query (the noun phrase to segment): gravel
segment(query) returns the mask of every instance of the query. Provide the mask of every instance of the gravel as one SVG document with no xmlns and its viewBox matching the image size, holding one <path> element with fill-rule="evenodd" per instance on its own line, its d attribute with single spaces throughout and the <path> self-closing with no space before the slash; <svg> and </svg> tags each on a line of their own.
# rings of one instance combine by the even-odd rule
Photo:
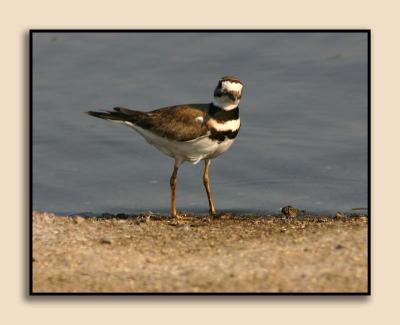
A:
<svg viewBox="0 0 400 325">
<path fill-rule="evenodd" d="M 78 216 L 62 217 L 49 213 L 33 212 L 33 248 L 33 292 L 231 292 L 367 292 L 368 274 L 368 217 L 361 215 L 332 217 L 309 215 L 288 219 L 278 215 L 243 215 L 226 214 L 210 222 L 206 217 L 185 215 L 183 220 L 176 221 L 164 216 L 142 215 L 137 216 L 104 214 L 98 217 L 84 217 Z"/>
</svg>

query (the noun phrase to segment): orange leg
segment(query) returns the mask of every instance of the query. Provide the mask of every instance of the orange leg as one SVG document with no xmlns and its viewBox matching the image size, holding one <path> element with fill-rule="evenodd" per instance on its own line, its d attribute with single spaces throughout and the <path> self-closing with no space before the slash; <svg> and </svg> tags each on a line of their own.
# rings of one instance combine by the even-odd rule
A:
<svg viewBox="0 0 400 325">
<path fill-rule="evenodd" d="M 177 218 L 176 207 L 176 181 L 178 169 L 178 168 L 175 164 L 173 172 L 170 179 L 171 197 L 171 217 L 173 218 Z"/>
<path fill-rule="evenodd" d="M 205 164 L 203 176 L 203 183 L 205 187 L 209 204 L 209 213 L 211 217 L 214 217 L 216 215 L 216 211 L 211 197 L 211 193 L 209 181 L 208 172 L 211 161 L 209 159 L 205 159 Z"/>
</svg>

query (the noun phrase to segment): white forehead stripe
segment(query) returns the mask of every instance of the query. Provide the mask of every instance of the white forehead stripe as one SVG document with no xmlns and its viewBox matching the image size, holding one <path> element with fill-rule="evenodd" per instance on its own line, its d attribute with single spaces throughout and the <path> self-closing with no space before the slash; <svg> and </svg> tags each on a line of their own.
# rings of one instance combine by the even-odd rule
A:
<svg viewBox="0 0 400 325">
<path fill-rule="evenodd" d="M 241 91 L 243 87 L 241 83 L 228 81 L 223 81 L 222 84 L 222 89 L 225 89 L 231 91 Z"/>
</svg>

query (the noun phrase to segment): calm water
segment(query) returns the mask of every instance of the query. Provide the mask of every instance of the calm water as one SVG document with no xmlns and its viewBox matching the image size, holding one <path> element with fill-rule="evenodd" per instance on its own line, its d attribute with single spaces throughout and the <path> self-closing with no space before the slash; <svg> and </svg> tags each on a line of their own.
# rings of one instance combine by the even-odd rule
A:
<svg viewBox="0 0 400 325">
<path fill-rule="evenodd" d="M 367 206 L 368 173 L 367 114 L 367 36 L 363 34 L 308 33 L 222 34 L 197 33 L 143 34 L 75 34 L 62 33 L 58 34 L 35 34 L 33 40 L 33 209 L 64 213 L 79 212 L 118 212 L 169 211 L 169 179 L 174 161 L 149 145 L 132 129 L 84 115 L 84 111 L 108 109 L 117 106 L 146 110 L 174 104 L 211 101 L 213 90 L 219 77 L 226 75 L 236 75 L 245 82 L 245 90 L 241 104 L 242 127 L 235 143 L 228 152 L 214 160 L 210 172 L 214 199 L 218 210 L 272 211 L 289 204 L 312 211 L 335 211 Z M 203 164 L 193 165 L 186 163 L 179 170 L 177 199 L 178 209 L 207 212 L 208 206 L 201 178 Z"/>
</svg>

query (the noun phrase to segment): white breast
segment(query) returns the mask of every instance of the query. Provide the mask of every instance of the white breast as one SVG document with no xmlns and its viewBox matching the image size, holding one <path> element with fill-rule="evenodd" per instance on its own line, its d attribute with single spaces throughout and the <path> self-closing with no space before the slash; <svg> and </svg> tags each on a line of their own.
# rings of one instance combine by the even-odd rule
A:
<svg viewBox="0 0 400 325">
<path fill-rule="evenodd" d="M 240 118 L 237 119 L 224 122 L 219 122 L 212 118 L 208 121 L 208 125 L 217 131 L 236 131 L 239 129 L 240 125 Z"/>
<path fill-rule="evenodd" d="M 231 146 L 235 139 L 227 139 L 223 142 L 219 143 L 208 138 L 208 136 L 204 136 L 197 139 L 182 142 L 171 140 L 167 138 L 159 136 L 149 131 L 132 124 L 132 123 L 126 124 L 131 127 L 144 137 L 146 141 L 154 146 L 162 152 L 167 155 L 174 158 L 179 164 L 185 161 L 189 161 L 196 165 L 200 160 L 208 158 L 214 158 L 226 151 Z"/>
</svg>

